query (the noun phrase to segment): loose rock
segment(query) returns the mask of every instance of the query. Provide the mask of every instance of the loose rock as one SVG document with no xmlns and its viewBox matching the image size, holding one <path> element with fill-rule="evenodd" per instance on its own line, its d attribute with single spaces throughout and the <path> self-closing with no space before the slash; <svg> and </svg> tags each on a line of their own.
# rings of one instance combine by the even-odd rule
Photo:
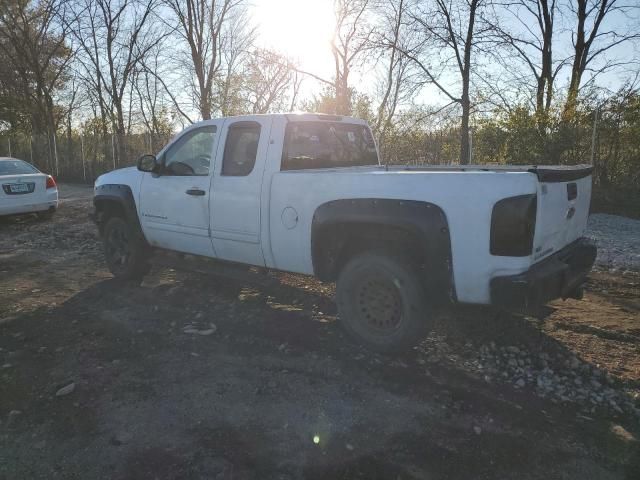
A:
<svg viewBox="0 0 640 480">
<path fill-rule="evenodd" d="M 195 326 L 190 324 L 185 326 L 183 329 L 183 333 L 190 334 L 195 334 L 205 336 L 211 335 L 217 331 L 217 328 L 215 324 L 211 323 L 208 328 L 204 329 L 200 329 Z"/>
<path fill-rule="evenodd" d="M 11 410 L 8 415 L 6 426 L 11 427 L 22 413 L 20 410 Z"/>
<path fill-rule="evenodd" d="M 61 388 L 56 392 L 56 396 L 58 397 L 65 396 L 72 393 L 75 389 L 75 384 L 76 383 L 72 382 L 71 383 Z"/>
</svg>

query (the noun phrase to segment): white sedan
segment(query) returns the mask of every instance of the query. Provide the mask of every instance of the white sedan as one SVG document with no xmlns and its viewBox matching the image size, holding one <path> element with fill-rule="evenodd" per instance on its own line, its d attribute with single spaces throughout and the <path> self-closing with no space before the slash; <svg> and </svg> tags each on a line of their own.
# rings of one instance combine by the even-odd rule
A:
<svg viewBox="0 0 640 480">
<path fill-rule="evenodd" d="M 53 177 L 41 172 L 29 163 L 18 159 L 6 157 L 0 157 L 0 216 L 33 213 L 46 217 L 52 215 L 58 207 L 58 189 Z"/>
</svg>

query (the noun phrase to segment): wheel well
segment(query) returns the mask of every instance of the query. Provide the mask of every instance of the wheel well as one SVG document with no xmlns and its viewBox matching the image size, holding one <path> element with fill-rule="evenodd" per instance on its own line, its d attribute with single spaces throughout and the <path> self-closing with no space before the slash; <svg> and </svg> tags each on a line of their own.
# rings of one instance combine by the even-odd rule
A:
<svg viewBox="0 0 640 480">
<path fill-rule="evenodd" d="M 311 230 L 312 261 L 315 275 L 322 280 L 335 281 L 342 267 L 354 254 L 374 249 L 402 257 L 417 269 L 421 269 L 420 275 L 427 294 L 431 297 L 432 303 L 455 303 L 456 297 L 453 275 L 450 234 L 446 215 L 440 207 L 430 202 L 407 200 L 371 198 L 334 200 L 320 205 L 314 213 Z"/>
<path fill-rule="evenodd" d="M 426 262 L 424 244 L 419 233 L 408 229 L 393 226 L 370 223 L 334 223 L 324 227 L 313 236 L 313 258 L 315 274 L 320 279 L 324 281 L 335 281 L 340 271 L 347 262 L 356 255 L 367 251 L 376 250 L 386 252 L 392 255 L 402 257 L 409 261 L 418 270 L 424 270 Z"/>
<path fill-rule="evenodd" d="M 127 213 L 123 205 L 119 201 L 110 199 L 95 200 L 95 207 L 98 227 L 101 235 L 103 232 L 104 227 L 109 219 L 115 216 L 118 216 L 127 219 L 128 218 Z"/>
</svg>

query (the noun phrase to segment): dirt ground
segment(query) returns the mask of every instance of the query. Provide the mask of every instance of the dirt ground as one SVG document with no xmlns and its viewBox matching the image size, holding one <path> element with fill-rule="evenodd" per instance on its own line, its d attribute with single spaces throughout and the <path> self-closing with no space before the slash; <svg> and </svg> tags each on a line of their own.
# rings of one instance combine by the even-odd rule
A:
<svg viewBox="0 0 640 480">
<path fill-rule="evenodd" d="M 94 226 L 88 220 L 91 188 L 62 185 L 62 204 L 52 222 L 27 217 L 0 222 L 0 479 L 392 479 L 640 479 L 640 427 L 637 415 L 600 410 L 588 415 L 576 404 L 553 401 L 478 372 L 476 355 L 483 344 L 517 345 L 537 353 L 565 352 L 607 372 L 612 383 L 632 395 L 640 390 L 640 275 L 593 272 L 584 301 L 554 302 L 541 319 L 468 308 L 438 320 L 432 335 L 413 351 L 394 357 L 373 354 L 349 341 L 336 322 L 331 287 L 299 276 L 280 275 L 281 285 L 267 290 L 246 287 L 239 293 L 233 284 L 199 275 L 156 268 L 141 286 L 117 285 L 106 270 Z"/>
</svg>

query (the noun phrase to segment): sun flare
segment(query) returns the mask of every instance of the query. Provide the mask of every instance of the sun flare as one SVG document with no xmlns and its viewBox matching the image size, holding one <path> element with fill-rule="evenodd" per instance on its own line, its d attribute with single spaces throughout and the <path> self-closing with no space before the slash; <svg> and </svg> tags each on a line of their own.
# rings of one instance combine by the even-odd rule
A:
<svg viewBox="0 0 640 480">
<path fill-rule="evenodd" d="M 335 21 L 330 0 L 256 0 L 254 19 L 258 26 L 260 39 L 265 47 L 273 49 L 289 57 L 299 64 L 301 68 L 319 75 L 325 74 L 332 64 L 332 59 L 329 47 Z"/>
</svg>

